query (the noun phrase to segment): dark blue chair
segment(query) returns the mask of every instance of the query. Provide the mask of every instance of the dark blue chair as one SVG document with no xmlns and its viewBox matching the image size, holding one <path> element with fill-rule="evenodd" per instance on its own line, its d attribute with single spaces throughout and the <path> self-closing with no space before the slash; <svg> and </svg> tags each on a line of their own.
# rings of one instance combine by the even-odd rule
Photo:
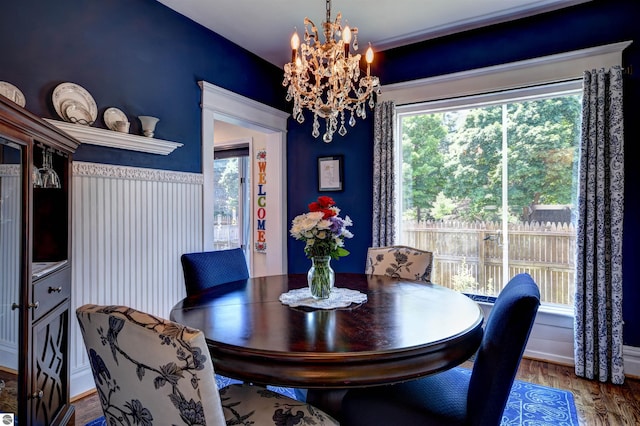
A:
<svg viewBox="0 0 640 426">
<path fill-rule="evenodd" d="M 416 380 L 394 385 L 357 389 L 347 392 L 342 402 L 342 425 L 356 425 L 470 425 L 499 426 L 540 302 L 540 294 L 537 286 L 529 274 L 520 274 L 513 277 L 497 298 L 486 324 L 483 339 L 477 352 L 471 375 L 461 369 L 454 369 Z"/>
<path fill-rule="evenodd" d="M 244 253 L 241 248 L 236 248 L 225 250 L 204 252 L 188 253 L 182 255 L 181 259 L 184 275 L 187 296 L 197 295 L 206 290 L 219 285 L 236 281 L 245 280 L 249 278 L 249 273 Z"/>
</svg>

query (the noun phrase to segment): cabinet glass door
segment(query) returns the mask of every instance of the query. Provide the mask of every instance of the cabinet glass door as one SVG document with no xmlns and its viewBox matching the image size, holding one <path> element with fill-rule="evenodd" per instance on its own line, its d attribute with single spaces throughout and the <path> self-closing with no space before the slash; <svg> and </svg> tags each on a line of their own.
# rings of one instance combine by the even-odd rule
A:
<svg viewBox="0 0 640 426">
<path fill-rule="evenodd" d="M 21 150 L 20 146 L 0 137 L 0 295 L 0 413 L 16 414 L 18 410 L 18 393 L 19 317 L 20 310 L 15 308 L 20 304 L 21 236 L 22 225 L 21 220 L 22 196 L 21 185 L 22 179 Z"/>
</svg>

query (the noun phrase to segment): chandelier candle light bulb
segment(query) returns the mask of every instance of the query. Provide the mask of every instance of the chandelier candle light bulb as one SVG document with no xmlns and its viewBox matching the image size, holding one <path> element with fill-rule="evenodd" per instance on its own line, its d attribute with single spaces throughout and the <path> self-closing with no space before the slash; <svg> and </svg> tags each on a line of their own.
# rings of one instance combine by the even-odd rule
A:
<svg viewBox="0 0 640 426">
<path fill-rule="evenodd" d="M 342 27 L 341 21 L 342 15 L 338 13 L 335 21 L 331 22 L 331 0 L 326 0 L 326 20 L 322 25 L 325 41 L 321 43 L 317 26 L 308 18 L 304 19 L 305 29 L 302 43 L 296 30 L 291 38 L 292 60 L 284 66 L 284 75 L 283 86 L 287 87 L 287 101 L 293 101 L 293 117 L 300 123 L 304 122 L 303 110 L 307 109 L 313 113 L 313 126 L 312 135 L 317 138 L 320 134 L 319 118 L 324 118 L 326 126 L 322 141 L 330 143 L 336 130 L 341 137 L 347 134 L 345 113 L 350 113 L 348 124 L 354 127 L 357 117 L 366 119 L 365 103 L 368 99 L 370 108 L 375 107 L 374 92 L 379 92 L 379 79 L 370 75 L 370 65 L 373 60 L 373 50 L 370 45 L 365 57 L 367 65 L 366 76 L 361 75 L 360 64 L 361 54 L 350 54 L 358 50 L 358 29 L 346 25 Z"/>
<path fill-rule="evenodd" d="M 348 25 L 343 29 L 343 30 L 342 34 L 343 38 L 345 57 L 349 55 L 349 46 L 351 42 L 351 31 Z"/>
<path fill-rule="evenodd" d="M 300 45 L 300 40 L 298 35 L 295 31 L 291 38 L 292 56 L 292 63 L 297 62 L 297 51 Z"/>
</svg>

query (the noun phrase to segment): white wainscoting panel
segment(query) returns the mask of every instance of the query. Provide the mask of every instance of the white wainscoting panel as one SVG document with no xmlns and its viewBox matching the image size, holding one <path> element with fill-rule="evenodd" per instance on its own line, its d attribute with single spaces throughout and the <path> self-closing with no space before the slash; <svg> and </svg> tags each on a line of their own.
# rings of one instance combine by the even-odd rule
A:
<svg viewBox="0 0 640 426">
<path fill-rule="evenodd" d="M 168 319 L 171 308 L 185 296 L 184 281 L 180 258 L 182 253 L 202 250 L 202 174 L 197 174 L 78 162 L 73 162 L 72 225 L 72 289 L 71 354 L 70 361 L 71 383 L 70 393 L 72 398 L 95 387 L 75 313 L 76 308 L 86 303 L 127 305 Z"/>
</svg>

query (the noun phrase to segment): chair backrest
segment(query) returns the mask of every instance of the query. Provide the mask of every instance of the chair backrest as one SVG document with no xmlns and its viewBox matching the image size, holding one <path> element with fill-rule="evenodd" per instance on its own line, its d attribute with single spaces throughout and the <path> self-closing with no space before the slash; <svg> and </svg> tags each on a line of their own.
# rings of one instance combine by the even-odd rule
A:
<svg viewBox="0 0 640 426">
<path fill-rule="evenodd" d="M 398 245 L 393 246 L 381 247 L 370 247 L 368 250 L 365 271 L 366 274 L 375 275 L 384 275 L 401 278 L 430 282 L 433 259 L 433 253 L 429 251 L 421 250 L 406 246 Z"/>
<path fill-rule="evenodd" d="M 244 253 L 241 248 L 235 248 L 233 249 L 182 254 L 181 259 L 183 269 L 187 296 L 195 295 L 209 288 L 226 283 L 248 279 L 249 273 Z"/>
<path fill-rule="evenodd" d="M 477 353 L 470 380 L 467 401 L 467 412 L 472 425 L 498 425 L 510 393 L 540 302 L 540 295 L 538 287 L 530 275 L 523 273 L 513 277 L 500 293 L 496 300 L 485 327 L 483 339 Z"/>
<path fill-rule="evenodd" d="M 107 424 L 178 424 L 226 425 L 220 398 L 215 380 L 215 375 L 203 332 L 123 306 L 83 305 L 76 310 L 99 397 Z"/>
</svg>

